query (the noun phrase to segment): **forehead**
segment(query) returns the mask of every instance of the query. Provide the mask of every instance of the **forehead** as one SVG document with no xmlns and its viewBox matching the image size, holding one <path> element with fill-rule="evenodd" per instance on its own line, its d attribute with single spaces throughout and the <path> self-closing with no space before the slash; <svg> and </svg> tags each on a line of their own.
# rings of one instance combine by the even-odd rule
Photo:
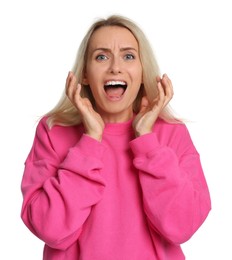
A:
<svg viewBox="0 0 232 260">
<path fill-rule="evenodd" d="M 132 47 L 136 49 L 138 49 L 138 43 L 136 39 L 132 33 L 126 28 L 118 26 L 105 26 L 97 29 L 92 35 L 90 39 L 89 44 L 90 49 L 101 48 L 112 48 L 116 46 L 117 45 L 120 47 Z"/>
</svg>

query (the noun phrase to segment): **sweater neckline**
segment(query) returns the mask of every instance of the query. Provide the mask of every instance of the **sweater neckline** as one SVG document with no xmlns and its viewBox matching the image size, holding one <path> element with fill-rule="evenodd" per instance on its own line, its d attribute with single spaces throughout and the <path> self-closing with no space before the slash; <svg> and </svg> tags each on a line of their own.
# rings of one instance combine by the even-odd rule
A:
<svg viewBox="0 0 232 260">
<path fill-rule="evenodd" d="M 126 133 L 132 132 L 133 130 L 132 124 L 133 118 L 129 120 L 124 122 L 116 123 L 106 123 L 105 125 L 104 132 L 108 134 L 114 134 L 116 135 Z"/>
</svg>

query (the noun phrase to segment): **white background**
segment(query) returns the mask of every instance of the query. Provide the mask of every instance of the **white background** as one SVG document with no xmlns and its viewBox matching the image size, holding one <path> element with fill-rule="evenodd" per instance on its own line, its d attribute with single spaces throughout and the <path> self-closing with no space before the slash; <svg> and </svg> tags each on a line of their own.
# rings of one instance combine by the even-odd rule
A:
<svg viewBox="0 0 232 260">
<path fill-rule="evenodd" d="M 72 68 L 78 46 L 87 29 L 96 18 L 115 13 L 124 15 L 132 19 L 142 28 L 152 44 L 162 71 L 168 74 L 173 82 L 175 93 L 172 105 L 179 115 L 192 121 L 187 124 L 195 144 L 200 153 L 206 178 L 210 189 L 213 207 L 206 221 L 193 237 L 182 246 L 188 260 L 209 260 L 214 259 L 227 260 L 232 259 L 231 243 L 232 221 L 232 213 L 231 164 L 232 160 L 231 145 L 231 93 L 232 47 L 231 30 L 232 20 L 230 0 L 191 0 L 164 0 L 154 1 L 116 0 L 81 1 L 67 0 L 42 0 L 38 1 L 28 0 L 5 0 L 0 2 L 0 121 L 0 167 L 1 171 L 0 192 L 0 222 L 1 242 L 0 259 L 41 260 L 42 254 L 43 242 L 30 233 L 21 221 L 20 214 L 22 199 L 20 184 L 23 172 L 24 162 L 32 144 L 37 119 L 55 105 L 63 90 L 67 73 Z"/>
</svg>

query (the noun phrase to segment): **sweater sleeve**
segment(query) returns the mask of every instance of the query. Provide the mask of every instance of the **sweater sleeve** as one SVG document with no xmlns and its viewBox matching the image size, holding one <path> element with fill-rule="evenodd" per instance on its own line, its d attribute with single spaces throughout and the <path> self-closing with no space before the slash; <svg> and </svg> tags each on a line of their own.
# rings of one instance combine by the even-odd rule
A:
<svg viewBox="0 0 232 260">
<path fill-rule="evenodd" d="M 207 216 L 211 208 L 211 202 L 207 184 L 203 172 L 199 156 L 191 140 L 190 136 L 186 127 L 182 127 L 180 133 L 172 140 L 168 144 L 160 143 L 155 132 L 150 134 L 145 135 L 135 139 L 130 143 L 134 156 L 134 165 L 139 171 L 139 176 L 143 197 L 144 210 L 147 216 L 150 227 L 152 231 L 157 233 L 173 244 L 180 244 L 188 240 L 201 225 Z"/>
<path fill-rule="evenodd" d="M 49 131 L 45 125 L 41 123 L 37 126 L 36 134 L 33 145 L 25 164 L 24 173 L 21 186 L 23 195 L 23 204 L 21 214 L 22 219 L 26 225 L 31 231 L 48 245 L 53 248 L 60 249 L 65 249 L 77 240 L 81 232 L 82 226 L 91 211 L 91 207 L 100 201 L 104 190 L 105 182 L 101 175 L 102 163 L 102 159 L 104 148 L 101 143 L 85 135 L 82 136 L 76 145 L 70 148 L 64 160 L 60 160 L 55 150 L 49 135 Z"/>
</svg>

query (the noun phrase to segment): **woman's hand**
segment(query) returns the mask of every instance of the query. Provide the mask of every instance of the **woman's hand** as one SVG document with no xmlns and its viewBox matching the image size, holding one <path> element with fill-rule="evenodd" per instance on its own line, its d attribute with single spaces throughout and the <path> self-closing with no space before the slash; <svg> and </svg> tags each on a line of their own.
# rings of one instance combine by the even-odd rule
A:
<svg viewBox="0 0 232 260">
<path fill-rule="evenodd" d="M 88 98 L 82 98 L 80 94 L 81 90 L 81 84 L 77 83 L 77 80 L 75 76 L 72 72 L 69 72 L 68 76 L 66 80 L 66 94 L 75 107 L 77 108 L 81 115 L 83 124 L 85 128 L 86 134 L 95 139 L 99 141 L 101 141 L 104 127 L 104 123 L 100 115 L 94 110 L 90 101 Z"/>
<path fill-rule="evenodd" d="M 158 93 L 157 97 L 153 100 L 151 104 L 149 104 L 147 97 L 143 97 L 141 103 L 140 110 L 133 122 L 133 126 L 135 133 L 136 136 L 145 135 L 143 134 L 151 133 L 152 131 L 153 126 L 155 123 L 160 113 L 173 97 L 173 89 L 171 80 L 170 80 L 166 74 L 164 74 L 162 78 L 158 77 L 157 79 Z"/>
</svg>

